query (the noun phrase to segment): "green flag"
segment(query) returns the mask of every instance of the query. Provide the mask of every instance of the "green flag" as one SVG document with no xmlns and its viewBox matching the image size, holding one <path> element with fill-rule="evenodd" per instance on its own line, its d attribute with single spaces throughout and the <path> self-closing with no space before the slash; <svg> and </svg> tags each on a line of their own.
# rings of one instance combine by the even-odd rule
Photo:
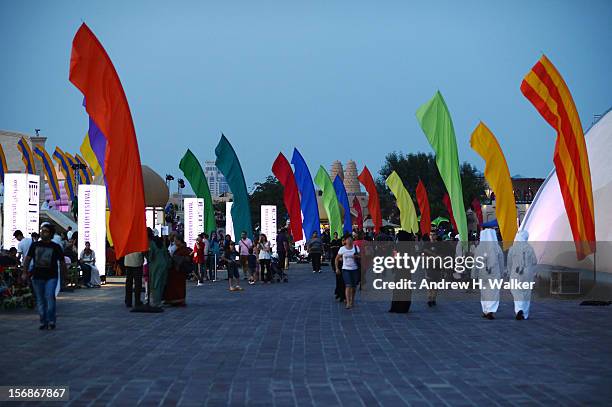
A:
<svg viewBox="0 0 612 407">
<path fill-rule="evenodd" d="M 343 235 L 343 225 L 339 202 L 332 182 L 328 174 L 323 166 L 320 167 L 315 177 L 314 181 L 324 194 L 322 196 L 323 204 L 328 216 L 330 227 L 330 234 L 332 237 L 334 232 L 337 232 L 339 237 Z"/>
<path fill-rule="evenodd" d="M 417 234 L 419 233 L 419 225 L 414 204 L 411 197 L 405 187 L 401 179 L 397 173 L 393 171 L 386 180 L 386 183 L 396 198 L 397 204 L 400 211 L 400 220 L 401 228 L 406 231 Z"/>
<path fill-rule="evenodd" d="M 221 139 L 215 149 L 215 153 L 217 158 L 215 163 L 217 167 L 225 177 L 229 187 L 233 195 L 233 203 L 231 212 L 235 236 L 235 241 L 239 241 L 241 232 L 245 231 L 248 237 L 252 239 L 253 235 L 249 202 L 249 197 L 243 172 L 237 156 L 233 148 L 225 136 L 222 134 Z"/>
<path fill-rule="evenodd" d="M 464 205 L 455 132 L 450 114 L 441 93 L 437 91 L 433 98 L 421 106 L 416 113 L 417 119 L 436 155 L 436 164 L 450 197 L 452 209 L 457 226 L 461 241 L 467 241 L 467 222 Z"/>
<path fill-rule="evenodd" d="M 179 163 L 179 167 L 183 172 L 185 177 L 191 186 L 197 197 L 204 199 L 204 231 L 209 234 L 211 232 L 216 230 L 216 223 L 212 199 L 206 177 L 198 160 L 192 152 L 188 148 L 185 154 Z"/>
</svg>

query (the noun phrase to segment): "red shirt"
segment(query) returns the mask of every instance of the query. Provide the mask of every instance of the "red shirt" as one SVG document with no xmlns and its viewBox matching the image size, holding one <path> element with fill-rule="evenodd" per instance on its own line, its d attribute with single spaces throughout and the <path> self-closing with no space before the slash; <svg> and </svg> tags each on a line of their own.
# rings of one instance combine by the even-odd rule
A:
<svg viewBox="0 0 612 407">
<path fill-rule="evenodd" d="M 204 250 L 205 246 L 204 243 L 196 242 L 194 246 L 194 251 L 193 249 L 194 254 L 194 258 L 193 259 L 194 263 L 199 264 L 205 264 L 205 255 Z"/>
</svg>

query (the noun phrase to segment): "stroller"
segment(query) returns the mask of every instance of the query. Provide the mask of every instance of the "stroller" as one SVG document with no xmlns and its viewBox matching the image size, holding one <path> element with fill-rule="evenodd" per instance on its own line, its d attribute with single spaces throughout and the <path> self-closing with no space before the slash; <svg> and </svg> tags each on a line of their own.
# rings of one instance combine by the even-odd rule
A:
<svg viewBox="0 0 612 407">
<path fill-rule="evenodd" d="M 282 281 L 286 283 L 288 282 L 288 278 L 282 267 L 279 262 L 277 257 L 273 257 L 271 261 L 270 267 L 271 269 L 271 282 L 274 283 L 274 282 L 279 283 Z"/>
</svg>

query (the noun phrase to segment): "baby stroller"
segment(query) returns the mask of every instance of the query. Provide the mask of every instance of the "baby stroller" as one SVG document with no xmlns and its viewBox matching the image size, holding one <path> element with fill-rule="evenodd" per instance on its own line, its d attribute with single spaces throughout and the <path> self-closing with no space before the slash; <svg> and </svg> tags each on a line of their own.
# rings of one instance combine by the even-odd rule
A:
<svg viewBox="0 0 612 407">
<path fill-rule="evenodd" d="M 282 281 L 286 283 L 288 282 L 288 278 L 282 267 L 279 262 L 277 257 L 273 257 L 271 260 L 270 269 L 271 267 L 271 282 L 275 282 L 279 283 Z"/>
</svg>

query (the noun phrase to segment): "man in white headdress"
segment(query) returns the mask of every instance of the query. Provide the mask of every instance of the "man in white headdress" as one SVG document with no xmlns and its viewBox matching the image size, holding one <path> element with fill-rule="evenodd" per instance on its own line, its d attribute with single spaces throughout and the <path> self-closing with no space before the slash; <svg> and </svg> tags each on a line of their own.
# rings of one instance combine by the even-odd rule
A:
<svg viewBox="0 0 612 407">
<path fill-rule="evenodd" d="M 535 273 L 535 267 L 537 263 L 536 255 L 534 250 L 527 241 L 529 236 L 528 231 L 522 230 L 517 232 L 514 243 L 508 253 L 507 264 L 507 268 L 510 279 L 523 286 L 522 283 L 530 283 L 534 281 Z M 514 307 L 517 320 L 523 320 L 528 318 L 530 305 L 531 293 L 531 289 L 522 289 L 515 288 L 511 289 L 514 300 Z"/>
<path fill-rule="evenodd" d="M 500 289 L 500 285 L 494 286 L 493 281 L 501 282 L 504 265 L 504 256 L 498 242 L 497 235 L 493 229 L 485 229 L 480 232 L 480 241 L 475 251 L 474 256 L 476 260 L 481 259 L 483 263 L 476 262 L 474 275 L 482 284 L 480 291 L 481 295 L 482 317 L 490 320 L 495 319 L 494 315 L 497 310 L 499 305 Z M 477 266 L 482 265 L 482 267 Z"/>
</svg>

